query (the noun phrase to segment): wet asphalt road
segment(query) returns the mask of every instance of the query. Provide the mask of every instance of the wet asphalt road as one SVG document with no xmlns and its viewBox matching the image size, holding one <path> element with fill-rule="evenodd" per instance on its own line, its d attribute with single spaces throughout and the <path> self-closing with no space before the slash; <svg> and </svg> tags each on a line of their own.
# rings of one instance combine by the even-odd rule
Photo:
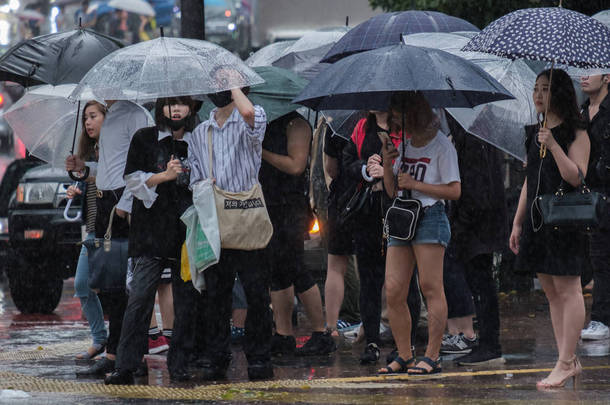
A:
<svg viewBox="0 0 610 405">
<path fill-rule="evenodd" d="M 149 377 L 138 381 L 136 387 L 105 387 L 97 380 L 77 379 L 74 372 L 88 363 L 74 360 L 74 354 L 85 349 L 89 343 L 87 324 L 82 319 L 78 300 L 73 297 L 73 280 L 66 280 L 61 304 L 53 315 L 21 315 L 12 303 L 5 280 L 0 275 L 0 404 L 138 404 L 216 402 L 261 403 L 336 403 L 340 404 L 403 403 L 474 404 L 494 402 L 513 403 L 610 403 L 610 341 L 586 342 L 579 345 L 582 364 L 585 369 L 582 387 L 576 391 L 571 388 L 542 392 L 536 390 L 535 383 L 547 374 L 555 362 L 555 351 L 547 305 L 538 292 L 524 296 L 512 295 L 502 297 L 502 343 L 507 363 L 499 368 L 466 368 L 454 366 L 449 355 L 444 357 L 444 374 L 434 378 L 379 377 L 374 374 L 378 366 L 361 366 L 357 361 L 362 345 L 344 345 L 333 355 L 325 357 L 276 359 L 274 381 L 251 383 L 247 381 L 245 356 L 236 348 L 227 381 L 214 384 L 199 380 L 178 384 L 170 383 L 163 355 L 148 355 Z M 299 328 L 300 335 L 307 335 L 304 323 Z M 383 359 L 391 348 L 387 347 L 382 352 Z"/>
</svg>

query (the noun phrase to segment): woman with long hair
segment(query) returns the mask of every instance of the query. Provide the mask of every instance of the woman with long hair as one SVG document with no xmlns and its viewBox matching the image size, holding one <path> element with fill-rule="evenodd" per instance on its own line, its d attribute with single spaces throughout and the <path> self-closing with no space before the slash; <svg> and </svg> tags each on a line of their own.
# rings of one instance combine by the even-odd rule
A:
<svg viewBox="0 0 610 405">
<path fill-rule="evenodd" d="M 404 120 L 403 130 L 411 135 L 410 140 L 402 143 L 399 152 L 386 136 L 382 134 L 384 182 L 386 192 L 390 199 L 409 191 L 412 198 L 420 200 L 422 207 L 421 217 L 413 239 L 409 241 L 388 237 L 385 281 L 388 316 L 399 355 L 385 367 L 378 370 L 378 374 L 405 373 L 420 375 L 442 372 L 439 354 L 441 342 L 447 319 L 447 307 L 443 286 L 443 267 L 444 253 L 450 238 L 450 229 L 443 200 L 458 200 L 461 190 L 457 153 L 447 136 L 439 131 L 440 123 L 424 96 L 420 92 L 396 93 L 391 102 L 394 119 L 400 122 Z M 411 318 L 407 302 L 407 296 L 415 265 L 417 265 L 420 288 L 428 306 L 428 343 L 424 357 L 414 359 L 411 353 Z"/>
<path fill-rule="evenodd" d="M 517 270 L 536 273 L 549 302 L 551 319 L 559 355 L 556 365 L 548 376 L 536 384 L 540 388 L 562 387 L 571 376 L 577 380 L 583 369 L 575 353 L 581 330 L 584 324 L 585 312 L 580 276 L 587 260 L 585 235 L 576 232 L 544 226 L 540 215 L 533 203 L 538 196 L 556 191 L 562 182 L 567 183 L 570 188 L 580 185 L 580 175 L 586 176 L 590 150 L 590 142 L 580 115 L 572 81 L 564 70 L 546 70 L 538 75 L 533 92 L 534 103 L 546 126 L 534 125 L 526 126 L 527 175 L 521 192 L 510 238 L 510 248 L 518 257 L 516 265 Z M 542 145 L 547 149 L 546 157 L 541 158 L 539 151 Z"/>
<path fill-rule="evenodd" d="M 102 307 L 97 293 L 90 289 L 88 284 L 89 270 L 86 246 L 83 245 L 78 260 L 74 282 L 75 296 L 80 299 L 82 311 L 89 324 L 93 340 L 92 345 L 84 352 L 76 355 L 76 359 L 91 359 L 104 352 L 107 339 L 107 333 L 104 322 Z M 84 161 L 97 161 L 99 135 L 106 113 L 106 107 L 97 101 L 90 101 L 85 104 L 82 115 L 82 131 L 78 145 L 78 156 Z M 95 177 L 91 176 L 86 179 L 85 198 L 83 205 L 87 239 L 95 238 L 94 232 L 96 213 L 96 194 Z M 70 186 L 67 191 L 67 196 L 71 199 L 77 194 L 82 194 L 82 190 L 76 186 Z"/>
</svg>

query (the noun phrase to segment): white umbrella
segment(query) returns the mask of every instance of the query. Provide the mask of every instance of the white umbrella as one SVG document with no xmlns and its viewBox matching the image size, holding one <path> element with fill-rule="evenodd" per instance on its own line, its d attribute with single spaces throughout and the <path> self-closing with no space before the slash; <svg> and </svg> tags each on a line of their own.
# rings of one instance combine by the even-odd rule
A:
<svg viewBox="0 0 610 405">
<path fill-rule="evenodd" d="M 143 0 L 111 0 L 108 4 L 108 6 L 141 15 L 153 17 L 156 14 L 154 8 L 147 2 Z"/>
<path fill-rule="evenodd" d="M 70 97 L 74 99 L 87 99 L 83 95 L 88 89 L 100 99 L 109 100 L 136 100 L 143 101 L 166 97 L 214 93 L 230 89 L 260 84 L 265 81 L 236 56 L 224 48 L 206 41 L 192 39 L 162 37 L 122 48 L 108 55 L 93 66 L 80 82 Z"/>
</svg>

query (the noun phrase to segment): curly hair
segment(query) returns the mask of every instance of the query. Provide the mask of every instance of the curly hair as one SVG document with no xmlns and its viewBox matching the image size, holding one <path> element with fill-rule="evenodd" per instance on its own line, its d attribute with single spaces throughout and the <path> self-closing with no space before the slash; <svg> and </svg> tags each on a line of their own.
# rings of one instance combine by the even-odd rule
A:
<svg viewBox="0 0 610 405">
<path fill-rule="evenodd" d="M 558 69 L 554 69 L 551 75 L 551 69 L 547 69 L 538 74 L 536 81 L 542 76 L 546 77 L 550 83 L 550 100 L 548 108 L 565 122 L 573 129 L 584 129 L 586 126 L 579 109 L 575 90 L 571 78 L 564 70 Z"/>
</svg>

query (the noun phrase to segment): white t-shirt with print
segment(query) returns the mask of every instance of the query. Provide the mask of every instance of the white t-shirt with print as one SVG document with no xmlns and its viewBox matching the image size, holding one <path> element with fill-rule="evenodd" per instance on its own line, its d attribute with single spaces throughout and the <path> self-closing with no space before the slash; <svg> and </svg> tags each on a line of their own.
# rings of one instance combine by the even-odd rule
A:
<svg viewBox="0 0 610 405">
<path fill-rule="evenodd" d="M 430 184 L 448 184 L 452 182 L 459 182 L 460 178 L 457 153 L 453 145 L 446 135 L 439 131 L 436 136 L 426 145 L 422 147 L 415 147 L 411 145 L 410 140 L 406 142 L 405 155 L 396 159 L 393 169 L 395 176 L 400 172 L 408 172 L 415 180 Z M 412 198 L 419 199 L 424 207 L 433 205 L 439 200 L 424 194 L 418 191 L 412 190 Z M 402 147 L 399 147 L 399 153 L 403 153 Z"/>
</svg>

